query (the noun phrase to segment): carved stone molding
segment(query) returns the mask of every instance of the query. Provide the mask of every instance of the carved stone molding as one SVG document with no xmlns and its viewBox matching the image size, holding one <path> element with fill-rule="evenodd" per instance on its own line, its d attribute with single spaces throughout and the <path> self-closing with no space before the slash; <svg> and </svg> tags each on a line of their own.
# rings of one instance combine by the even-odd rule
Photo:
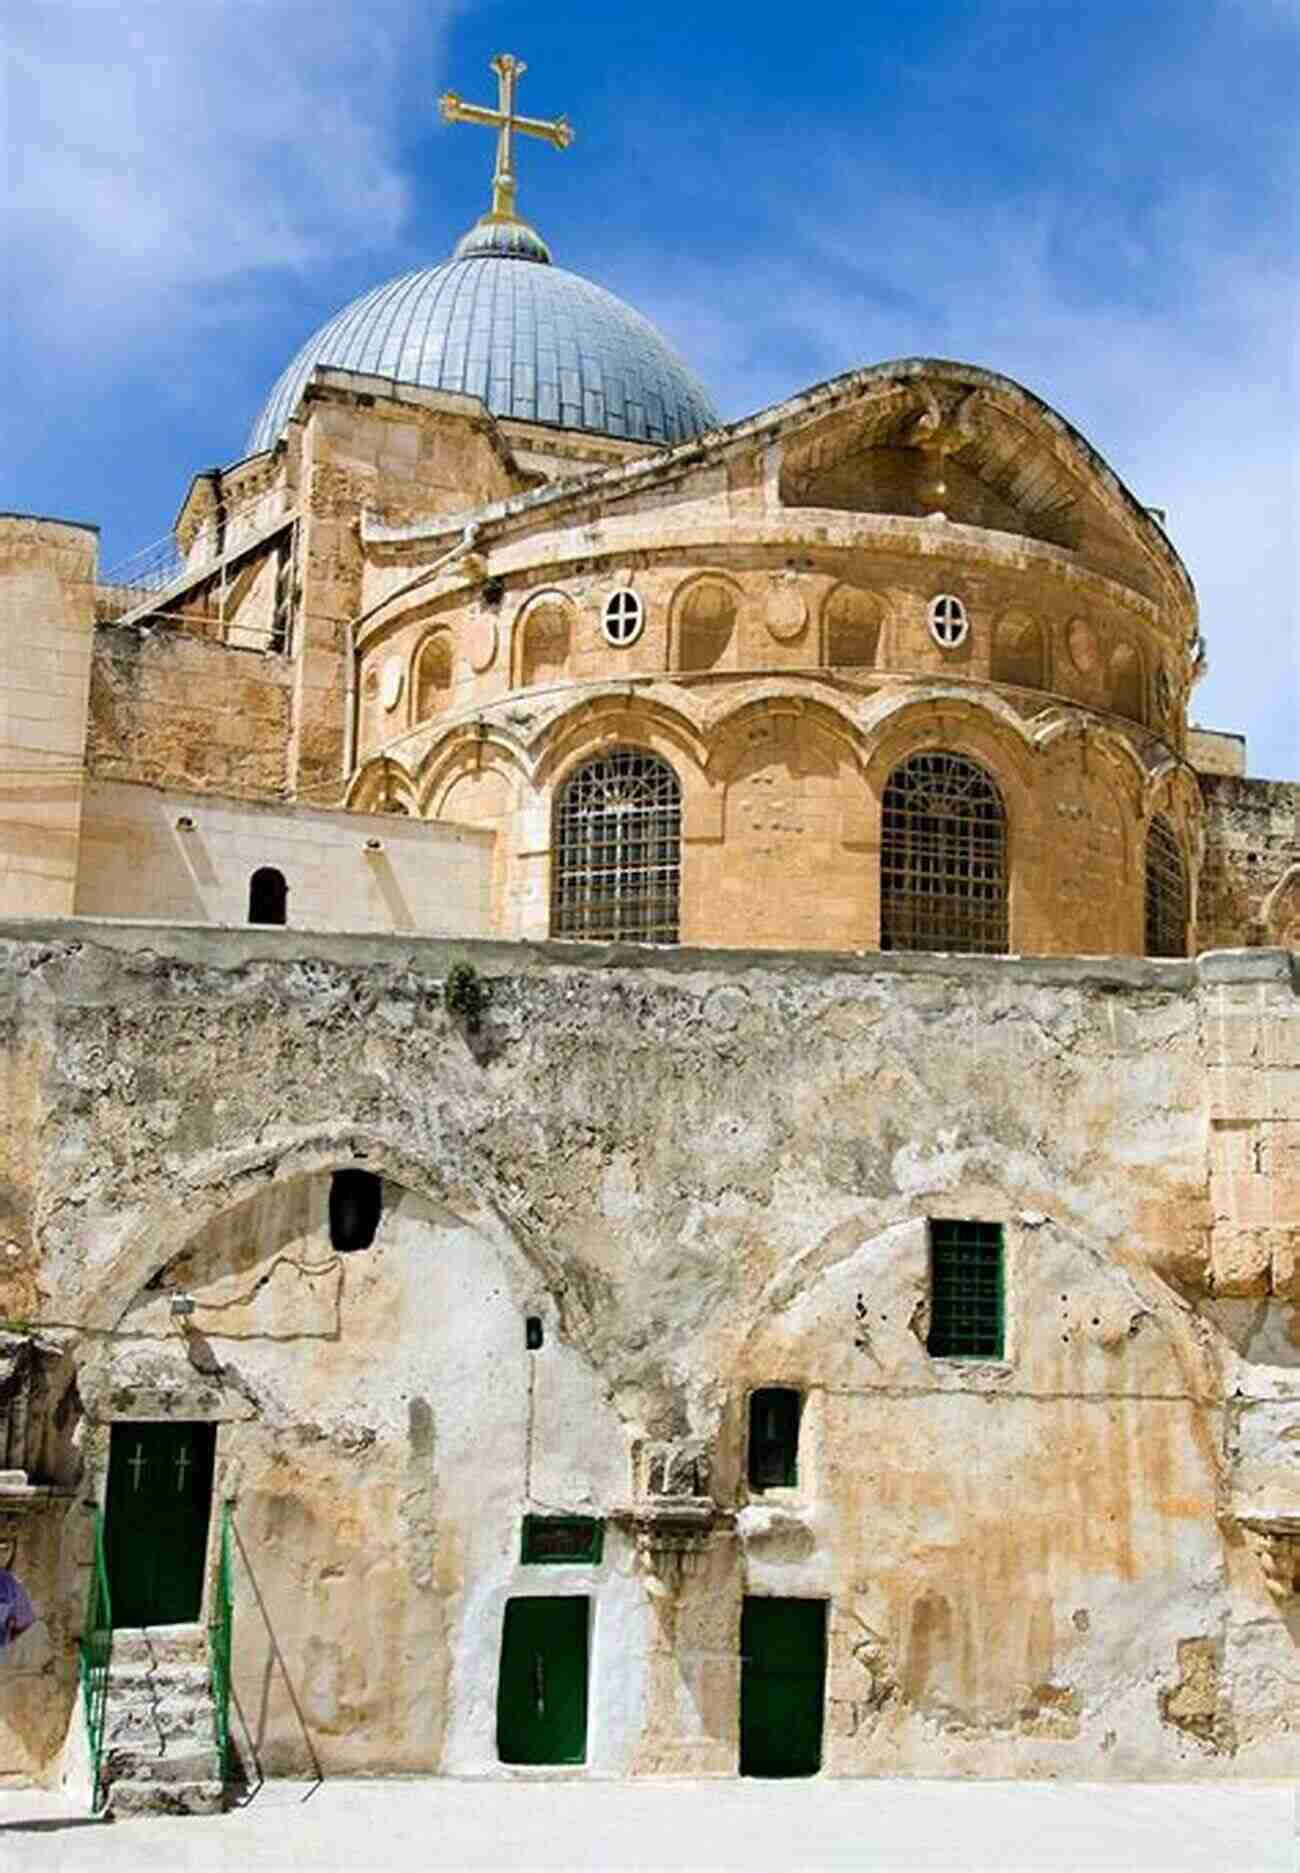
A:
<svg viewBox="0 0 1300 1873">
<path fill-rule="evenodd" d="M 611 1520 L 632 1530 L 638 1562 L 647 1574 L 667 1588 L 676 1587 L 684 1577 L 697 1572 L 714 1531 L 730 1527 L 734 1519 L 709 1497 L 659 1496 L 645 1498 L 612 1513 Z"/>
</svg>

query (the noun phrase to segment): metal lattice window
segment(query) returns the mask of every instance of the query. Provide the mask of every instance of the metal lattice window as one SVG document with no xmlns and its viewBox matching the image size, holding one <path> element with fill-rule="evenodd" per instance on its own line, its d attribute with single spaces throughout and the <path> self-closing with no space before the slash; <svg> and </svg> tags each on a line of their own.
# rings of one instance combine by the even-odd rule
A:
<svg viewBox="0 0 1300 1873">
<path fill-rule="evenodd" d="M 1004 1266 L 1002 1225 L 968 1220 L 930 1220 L 931 1306 L 927 1350 L 933 1356 L 1004 1357 Z"/>
<path fill-rule="evenodd" d="M 893 771 L 884 793 L 881 863 L 881 947 L 888 950 L 1006 953 L 1008 945 L 1005 815 L 1000 794 L 991 777 L 976 764 L 957 755 L 937 751 L 912 755 Z"/>
<path fill-rule="evenodd" d="M 929 608 L 929 624 L 931 633 L 937 643 L 944 649 L 954 649 L 964 641 L 969 627 L 966 611 L 960 599 L 950 594 L 941 594 L 932 599 Z"/>
<path fill-rule="evenodd" d="M 646 752 L 623 748 L 585 764 L 572 775 L 558 797 L 553 825 L 552 935 L 557 937 L 670 944 L 678 941 L 681 823 L 681 795 L 677 777 L 667 763 Z"/>
<path fill-rule="evenodd" d="M 631 588 L 619 588 L 607 598 L 603 611 L 603 629 L 608 642 L 618 647 L 626 647 L 640 636 L 644 620 L 644 611 L 641 599 Z"/>
<path fill-rule="evenodd" d="M 1151 957 L 1184 957 L 1187 949 L 1188 904 L 1187 875 L 1176 837 L 1167 821 L 1157 816 L 1152 822 L 1147 835 L 1145 865 L 1145 952 Z"/>
</svg>

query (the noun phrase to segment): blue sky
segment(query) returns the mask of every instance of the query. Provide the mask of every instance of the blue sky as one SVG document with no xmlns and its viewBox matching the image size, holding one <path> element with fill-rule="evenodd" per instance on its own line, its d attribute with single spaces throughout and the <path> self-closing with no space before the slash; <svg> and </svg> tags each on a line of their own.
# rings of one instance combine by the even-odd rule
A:
<svg viewBox="0 0 1300 1873">
<path fill-rule="evenodd" d="M 1199 586 L 1212 669 L 1193 700 L 1198 720 L 1248 732 L 1253 773 L 1300 775 L 1300 643 L 1297 628 L 1297 123 L 1300 118 L 1300 0 L 1164 0 L 1142 7 L 1096 0 L 895 0 L 792 10 L 718 0 L 694 10 L 570 3 L 450 4 L 422 0 L 27 0 L 4 21 L 6 428 L 0 506 L 100 522 L 105 567 L 165 533 L 193 471 L 236 458 L 269 386 L 309 332 L 360 290 L 414 265 L 437 263 L 486 203 L 493 141 L 485 132 L 439 125 L 434 98 L 445 86 L 490 102 L 489 57 L 507 48 L 529 62 L 519 102 L 537 115 L 567 111 L 578 137 L 567 154 L 530 142 L 520 150 L 520 203 L 563 263 L 622 294 L 670 334 L 730 418 L 745 415 L 852 365 L 919 353 L 978 361 L 1026 383 L 1077 424 L 1143 500 L 1169 509 L 1171 531 Z"/>
</svg>

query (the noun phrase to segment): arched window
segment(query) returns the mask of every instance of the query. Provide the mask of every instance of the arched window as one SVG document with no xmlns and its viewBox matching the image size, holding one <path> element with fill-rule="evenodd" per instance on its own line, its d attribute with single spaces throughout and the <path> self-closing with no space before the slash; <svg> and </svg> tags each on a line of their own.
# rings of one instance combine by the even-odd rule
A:
<svg viewBox="0 0 1300 1873">
<path fill-rule="evenodd" d="M 249 924 L 275 925 L 282 926 L 286 924 L 288 887 L 283 874 L 274 867 L 263 867 L 254 871 L 250 878 L 248 920 Z"/>
<path fill-rule="evenodd" d="M 936 751 L 915 754 L 897 766 L 884 792 L 881 861 L 881 947 L 887 950 L 1005 953 L 1008 947 L 1005 811 L 999 791 L 991 777 L 977 764 L 953 753 Z"/>
<path fill-rule="evenodd" d="M 1187 875 L 1175 834 L 1165 818 L 1155 817 L 1148 830 L 1145 857 L 1145 953 L 1152 957 L 1184 957 L 1187 951 L 1188 897 Z"/>
<path fill-rule="evenodd" d="M 648 752 L 621 748 L 587 763 L 571 774 L 558 796 L 554 812 L 552 846 L 552 936 L 599 941 L 619 940 L 647 943 L 678 942 L 681 807 L 679 782 L 671 766 Z"/>
</svg>

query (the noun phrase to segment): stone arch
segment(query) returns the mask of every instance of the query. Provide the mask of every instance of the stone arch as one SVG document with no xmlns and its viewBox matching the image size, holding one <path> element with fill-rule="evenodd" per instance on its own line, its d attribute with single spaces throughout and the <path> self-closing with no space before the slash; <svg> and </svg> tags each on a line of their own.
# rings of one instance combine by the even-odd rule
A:
<svg viewBox="0 0 1300 1873">
<path fill-rule="evenodd" d="M 421 642 L 414 656 L 412 680 L 410 685 L 412 726 L 441 714 L 449 704 L 454 678 L 454 652 L 451 632 L 444 628 L 434 631 Z"/>
<path fill-rule="evenodd" d="M 688 794 L 703 770 L 706 758 L 700 734 L 690 712 L 666 700 L 664 694 L 630 693 L 622 685 L 591 696 L 580 696 L 549 722 L 533 748 L 532 784 L 541 791 L 551 786 L 586 755 L 614 745 L 640 745 L 661 755 L 675 767 Z"/>
<path fill-rule="evenodd" d="M 680 588 L 674 599 L 671 627 L 672 667 L 682 673 L 703 672 L 732 666 L 741 593 L 736 583 L 721 573 L 708 572 L 699 575 Z"/>
<path fill-rule="evenodd" d="M 1047 687 L 1046 636 L 1040 623 L 1024 611 L 1012 610 L 1003 614 L 995 626 L 990 671 L 992 681 L 1019 687 L 1041 690 Z"/>
<path fill-rule="evenodd" d="M 821 663 L 826 667 L 853 669 L 874 668 L 880 660 L 883 607 L 877 595 L 853 584 L 840 583 L 827 594 L 822 609 Z"/>
<path fill-rule="evenodd" d="M 862 773 L 866 770 L 866 744 L 855 716 L 834 697 L 818 696 L 810 685 L 806 693 L 792 695 L 775 682 L 762 685 L 762 693 L 750 694 L 717 718 L 708 731 L 706 762 L 710 777 L 725 784 L 731 779 L 736 763 L 762 734 L 766 725 L 775 721 L 803 721 L 814 731 L 835 743 Z"/>
<path fill-rule="evenodd" d="M 547 591 L 535 595 L 526 604 L 515 621 L 515 686 L 524 687 L 562 683 L 569 677 L 577 610 L 567 594 L 557 591 Z"/>
<path fill-rule="evenodd" d="M 1138 723 L 1146 722 L 1144 665 L 1141 654 L 1135 642 L 1121 635 L 1112 646 L 1108 661 L 1108 705 L 1112 712 Z"/>
<path fill-rule="evenodd" d="M 380 814 L 390 814 L 414 817 L 418 811 L 415 790 L 410 776 L 396 760 L 385 754 L 371 759 L 355 775 L 347 793 L 346 802 L 350 811 Z"/>
<path fill-rule="evenodd" d="M 890 770 L 902 756 L 916 748 L 945 746 L 988 767 L 998 781 L 1012 821 L 1017 819 L 1029 800 L 1036 781 L 1035 738 L 1033 731 L 995 691 L 951 688 L 919 694 L 914 691 L 890 691 L 871 701 L 860 717 L 868 745 L 868 771 L 874 792 L 882 792 Z"/>
<path fill-rule="evenodd" d="M 116 1327 L 135 1300 L 194 1243 L 215 1238 L 223 1228 L 222 1217 L 254 1219 L 270 1208 L 286 1228 L 303 1212 L 305 1185 L 343 1167 L 369 1170 L 491 1239 L 500 1250 L 549 1279 L 553 1272 L 527 1240 L 517 1238 L 502 1221 L 503 1211 L 494 1199 L 490 1166 L 479 1169 L 471 1140 L 461 1140 L 467 1164 L 458 1167 L 449 1157 L 425 1161 L 382 1132 L 342 1125 L 282 1139 L 248 1140 L 229 1147 L 177 1184 L 162 1185 L 135 1213 L 80 1308 L 84 1327 L 93 1335 Z M 466 1192 L 476 1192 L 476 1204 L 466 1205 Z M 473 1159 L 474 1177 L 464 1174 Z"/>
</svg>

